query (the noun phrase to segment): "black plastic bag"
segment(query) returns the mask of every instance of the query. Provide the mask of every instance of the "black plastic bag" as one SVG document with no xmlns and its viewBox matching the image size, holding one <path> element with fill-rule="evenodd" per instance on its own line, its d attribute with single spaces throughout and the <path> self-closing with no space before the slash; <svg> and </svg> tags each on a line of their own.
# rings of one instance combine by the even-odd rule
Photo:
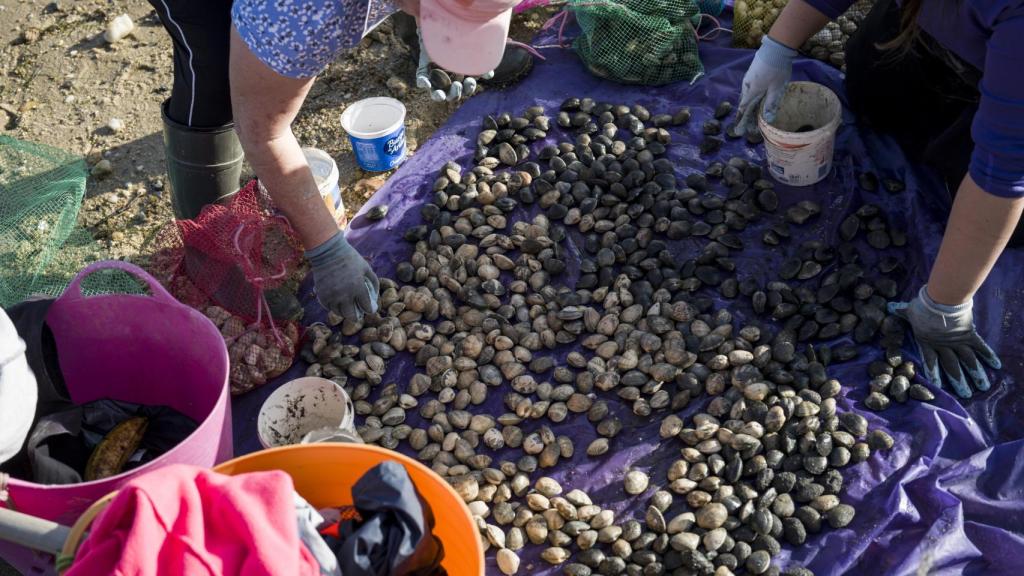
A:
<svg viewBox="0 0 1024 576">
<path fill-rule="evenodd" d="M 69 484 L 82 482 L 86 465 L 92 452 L 107 434 L 121 422 L 137 416 L 147 417 L 148 424 L 139 448 L 130 458 L 124 470 L 134 468 L 153 460 L 171 449 L 191 434 L 198 426 L 194 420 L 167 406 L 150 406 L 106 399 L 102 399 L 80 406 L 75 406 L 40 418 L 29 435 L 27 446 L 33 481 L 42 484 Z"/>
<path fill-rule="evenodd" d="M 5 310 L 17 330 L 19 335 L 26 344 L 26 359 L 35 376 L 38 390 L 38 398 L 35 417 L 36 423 L 42 416 L 63 410 L 72 406 L 59 364 L 58 355 L 55 339 L 45 320 L 53 299 L 42 299 L 23 302 Z"/>
<path fill-rule="evenodd" d="M 325 538 L 337 555 L 342 574 L 346 576 L 427 576 L 448 574 L 440 564 L 444 557 L 443 545 L 433 534 L 434 518 L 431 508 L 420 496 L 404 467 L 396 462 L 384 462 L 370 470 L 360 478 L 352 488 L 353 504 L 362 520 L 346 520 L 339 527 L 339 538 Z"/>
</svg>

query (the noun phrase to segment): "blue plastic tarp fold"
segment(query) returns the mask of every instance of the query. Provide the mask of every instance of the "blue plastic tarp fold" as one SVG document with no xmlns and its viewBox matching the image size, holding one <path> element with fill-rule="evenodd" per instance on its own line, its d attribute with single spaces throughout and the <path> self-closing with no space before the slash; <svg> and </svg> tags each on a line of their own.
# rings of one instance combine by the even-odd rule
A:
<svg viewBox="0 0 1024 576">
<path fill-rule="evenodd" d="M 1017 386 L 1024 373 L 1022 302 L 1024 279 L 1024 250 L 1008 249 L 976 298 L 975 318 L 982 335 L 1002 357 L 1004 368 L 994 376 L 992 390 L 965 402 L 933 387 L 937 397 L 933 403 L 909 402 L 876 415 L 863 406 L 868 381 L 867 364 L 882 355 L 868 346 L 856 360 L 831 366 L 828 373 L 845 384 L 839 410 L 859 409 L 872 425 L 889 431 L 897 442 L 891 451 L 873 454 L 869 461 L 845 469 L 846 487 L 842 500 L 855 506 L 858 514 L 848 527 L 811 536 L 802 548 L 784 547 L 779 564 L 804 564 L 819 575 L 860 574 L 913 575 L 1024 574 L 1024 398 Z M 508 89 L 483 92 L 462 105 L 442 128 L 425 141 L 352 221 L 348 237 L 383 276 L 393 276 L 395 265 L 409 256 L 412 246 L 401 238 L 405 228 L 420 223 L 419 206 L 429 198 L 437 170 L 450 159 L 470 168 L 475 138 L 484 115 L 520 111 L 539 103 L 553 116 L 564 98 L 575 96 L 616 103 L 641 103 L 654 113 L 670 113 L 689 105 L 693 117 L 685 127 L 673 128 L 669 156 L 678 162 L 680 176 L 705 167 L 711 159 L 699 156 L 700 127 L 721 100 L 738 101 L 740 82 L 754 52 L 729 48 L 720 40 L 700 47 L 707 74 L 692 85 L 682 83 L 654 88 L 613 84 L 589 75 L 570 49 L 544 49 L 546 57 L 525 81 Z M 739 277 L 768 281 L 791 248 L 811 238 L 836 241 L 839 222 L 865 202 L 881 205 L 893 223 L 909 231 L 908 245 L 885 251 L 902 259 L 907 272 L 902 296 L 908 299 L 925 280 L 940 243 L 951 200 L 938 178 L 909 164 L 892 140 L 860 129 L 847 111 L 837 139 L 833 171 L 824 182 L 802 190 L 778 186 L 782 213 L 786 207 L 806 198 L 821 203 L 824 212 L 807 226 L 795 227 L 793 239 L 773 249 L 759 241 L 765 228 L 781 215 L 762 219 L 742 233 L 747 249 L 736 257 Z M 640 420 L 625 407 L 619 411 L 626 426 L 606 456 L 589 459 L 583 449 L 596 435 L 584 415 L 572 415 L 554 430 L 575 439 L 576 456 L 545 472 L 567 489 L 587 490 L 597 504 L 616 510 L 619 519 L 641 518 L 655 486 L 665 486 L 665 469 L 679 456 L 679 442 L 659 440 L 660 415 Z M 235 400 L 235 444 L 241 453 L 257 449 L 255 419 L 262 401 L 273 390 L 271 385 Z M 815 61 L 799 60 L 793 77 L 823 83 L 844 98 L 841 72 Z M 897 195 L 863 192 L 857 185 L 858 171 L 903 179 L 907 190 Z M 626 496 L 621 479 L 630 468 L 647 469 L 652 475 L 652 487 L 644 496 Z M 402 354 L 390 362 L 385 382 L 397 382 L 402 390 L 416 370 L 411 359 Z M 712 158 L 739 156 L 763 162 L 763 149 L 739 141 L 730 141 Z M 538 558 L 541 547 L 529 547 L 521 553 L 532 574 L 561 574 Z M 566 249 L 572 262 L 563 281 L 571 287 L 578 262 L 579 233 L 571 230 Z M 702 243 L 684 240 L 671 243 L 681 262 L 697 254 Z M 716 306 L 728 306 L 739 322 L 750 314 L 750 304 L 742 298 L 734 301 L 719 300 Z M 493 390 L 487 402 L 472 411 L 503 414 L 502 391 Z M 371 222 L 362 215 L 376 204 L 387 204 L 390 212 L 383 221 Z M 311 295 L 306 292 L 307 319 L 324 317 Z M 519 458 L 513 449 L 496 454 L 496 461 Z M 302 374 L 306 366 L 296 366 L 279 383 Z M 904 352 L 919 361 L 909 339 Z M 565 347 L 552 355 L 561 360 L 572 348 Z M 692 414 L 702 403 L 694 401 L 683 415 Z M 410 425 L 424 424 L 410 410 Z M 678 497 L 673 510 L 686 507 Z M 497 573 L 492 554 L 488 569 Z"/>
</svg>

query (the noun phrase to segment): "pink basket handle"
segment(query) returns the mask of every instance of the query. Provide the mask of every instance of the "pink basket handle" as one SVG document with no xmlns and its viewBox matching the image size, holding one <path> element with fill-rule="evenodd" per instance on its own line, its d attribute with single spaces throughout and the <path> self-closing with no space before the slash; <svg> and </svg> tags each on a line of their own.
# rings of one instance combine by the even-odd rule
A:
<svg viewBox="0 0 1024 576">
<path fill-rule="evenodd" d="M 161 284 L 144 270 L 136 265 L 127 262 L 115 260 L 105 260 L 92 263 L 80 271 L 70 283 L 60 300 L 68 299 L 73 300 L 88 298 L 81 291 L 81 284 L 85 278 L 98 271 L 116 269 L 131 275 L 140 281 L 148 287 L 153 297 L 161 301 L 176 304 L 180 304 Z"/>
</svg>

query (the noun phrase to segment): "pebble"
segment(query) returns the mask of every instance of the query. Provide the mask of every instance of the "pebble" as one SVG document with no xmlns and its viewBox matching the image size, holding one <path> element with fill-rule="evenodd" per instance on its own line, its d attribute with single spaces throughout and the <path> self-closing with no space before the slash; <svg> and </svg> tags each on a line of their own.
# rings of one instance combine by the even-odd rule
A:
<svg viewBox="0 0 1024 576">
<path fill-rule="evenodd" d="M 862 189 L 869 192 L 873 192 L 877 190 L 879 182 L 877 177 L 874 173 L 868 172 L 863 172 L 858 175 L 858 183 Z"/>
<path fill-rule="evenodd" d="M 698 509 L 695 514 L 695 518 L 698 526 L 707 530 L 711 530 L 722 526 L 725 522 L 728 516 L 728 512 L 723 504 L 716 502 L 711 502 Z"/>
<path fill-rule="evenodd" d="M 935 399 L 934 395 L 926 386 L 919 384 L 912 384 L 909 389 L 908 395 L 915 400 L 929 402 Z"/>
<path fill-rule="evenodd" d="M 901 192 L 905 190 L 905 185 L 902 181 L 892 178 L 883 178 L 882 181 L 883 187 L 891 194 L 896 194 Z"/>
<path fill-rule="evenodd" d="M 892 448 L 894 444 L 894 440 L 891 435 L 880 429 L 874 429 L 868 434 L 867 443 L 872 450 L 888 450 Z"/>
<path fill-rule="evenodd" d="M 688 550 L 696 550 L 701 542 L 701 537 L 697 534 L 686 532 L 681 532 L 673 535 L 670 540 L 671 547 L 677 551 Z"/>
<path fill-rule="evenodd" d="M 870 409 L 876 411 L 882 411 L 889 407 L 890 401 L 887 395 L 877 392 L 872 392 L 865 398 L 864 403 Z"/>
<path fill-rule="evenodd" d="M 851 506 L 847 504 L 840 504 L 826 512 L 826 517 L 829 524 L 833 529 L 838 529 L 846 527 L 853 519 L 855 515 L 855 509 Z"/>
<path fill-rule="evenodd" d="M 649 479 L 648 475 L 640 471 L 636 471 L 634 470 L 627 473 L 624 480 L 624 487 L 627 494 L 638 495 L 646 491 L 649 484 Z"/>
<path fill-rule="evenodd" d="M 116 118 L 116 117 L 109 120 L 107 124 L 107 128 L 113 133 L 118 133 L 124 130 L 125 124 L 120 118 Z"/>
<path fill-rule="evenodd" d="M 385 204 L 381 204 L 373 207 L 367 211 L 367 218 L 372 221 L 377 221 L 381 220 L 385 218 L 388 212 L 388 206 Z"/>
<path fill-rule="evenodd" d="M 549 499 L 562 494 L 562 486 L 556 481 L 549 477 L 540 477 L 535 484 L 535 489 Z"/>
<path fill-rule="evenodd" d="M 785 518 L 782 520 L 783 530 L 783 536 L 788 543 L 794 546 L 802 545 L 806 541 L 807 535 L 807 531 L 802 522 L 797 518 Z"/>
<path fill-rule="evenodd" d="M 564 563 L 569 559 L 570 555 L 569 551 L 561 547 L 548 547 L 541 552 L 541 558 L 552 565 L 556 565 Z"/>
<path fill-rule="evenodd" d="M 114 171 L 111 162 L 106 159 L 101 159 L 94 165 L 90 171 L 92 176 L 98 179 L 102 179 L 107 177 Z"/>
<path fill-rule="evenodd" d="M 466 502 L 470 502 L 476 499 L 479 493 L 479 483 L 472 475 L 465 475 L 459 477 L 453 478 L 449 480 L 452 486 L 459 495 Z"/>
<path fill-rule="evenodd" d="M 31 44 L 39 40 L 41 36 L 41 30 L 36 27 L 27 27 L 21 31 L 19 38 L 20 42 L 26 44 Z"/>
<path fill-rule="evenodd" d="M 839 415 L 839 420 L 842 427 L 856 437 L 863 437 L 867 432 L 868 427 L 866 419 L 862 416 L 853 412 L 846 412 Z"/>
<path fill-rule="evenodd" d="M 607 438 L 597 438 L 589 444 L 586 451 L 588 456 L 594 457 L 602 455 L 608 452 L 609 448 L 609 442 Z"/>
<path fill-rule="evenodd" d="M 130 16 L 126 14 L 122 14 L 109 21 L 106 27 L 103 37 L 107 43 L 113 44 L 132 34 L 135 28 L 135 25 Z"/>
<path fill-rule="evenodd" d="M 496 557 L 497 564 L 501 573 L 510 576 L 517 574 L 520 566 L 520 558 L 516 553 L 506 548 L 498 550 Z"/>
<path fill-rule="evenodd" d="M 386 85 L 391 94 L 397 98 L 403 98 L 408 92 L 409 88 L 407 83 L 397 76 L 390 76 L 386 82 Z"/>
<path fill-rule="evenodd" d="M 771 561 L 771 557 L 767 551 L 763 550 L 757 550 L 750 554 L 745 563 L 746 569 L 752 574 L 758 575 L 766 572 L 767 571 Z"/>
</svg>

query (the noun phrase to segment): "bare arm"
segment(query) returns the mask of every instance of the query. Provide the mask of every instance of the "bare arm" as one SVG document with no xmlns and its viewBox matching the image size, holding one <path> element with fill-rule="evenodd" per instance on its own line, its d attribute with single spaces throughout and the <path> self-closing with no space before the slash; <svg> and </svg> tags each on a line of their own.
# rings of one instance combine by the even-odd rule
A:
<svg viewBox="0 0 1024 576">
<path fill-rule="evenodd" d="M 338 227 L 320 196 L 314 179 L 298 143 L 290 127 L 315 79 L 294 79 L 277 74 L 259 60 L 232 27 L 230 49 L 230 75 L 231 98 L 236 129 L 247 159 L 278 207 L 287 217 L 308 250 L 324 243 L 338 232 Z"/>
<path fill-rule="evenodd" d="M 774 23 L 769 32 L 771 38 L 788 47 L 798 49 L 809 39 L 826 25 L 830 21 L 827 16 L 803 0 L 790 0 Z"/>
<path fill-rule="evenodd" d="M 961 185 L 957 194 L 938 255 L 932 269 L 928 283 L 928 294 L 939 304 L 956 305 L 970 300 L 988 275 L 1012 235 L 1024 209 L 1024 198 L 1003 198 L 984 192 L 968 174 Z"/>
</svg>

